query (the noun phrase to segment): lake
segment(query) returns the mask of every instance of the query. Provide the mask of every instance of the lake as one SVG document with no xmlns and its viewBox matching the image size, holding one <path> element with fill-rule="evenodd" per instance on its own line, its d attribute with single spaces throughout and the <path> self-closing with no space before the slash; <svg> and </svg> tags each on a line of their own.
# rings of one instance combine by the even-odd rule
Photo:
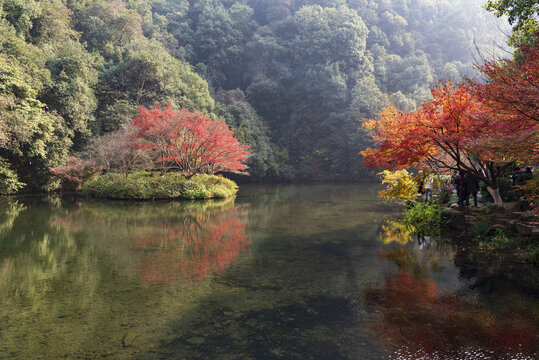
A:
<svg viewBox="0 0 539 360">
<path fill-rule="evenodd" d="M 445 243 L 441 245 L 415 239 L 390 219 L 401 210 L 381 204 L 373 184 L 348 185 L 244 185 L 235 199 L 200 202 L 126 202 L 32 197 L 0 198 L 0 359 L 442 359 L 536 359 L 539 329 L 538 267 L 487 256 L 483 253 Z"/>
</svg>

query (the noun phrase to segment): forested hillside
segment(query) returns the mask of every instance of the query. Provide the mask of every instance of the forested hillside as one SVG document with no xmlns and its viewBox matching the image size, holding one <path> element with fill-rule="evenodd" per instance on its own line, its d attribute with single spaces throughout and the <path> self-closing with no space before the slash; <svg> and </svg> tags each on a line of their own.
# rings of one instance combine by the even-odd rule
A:
<svg viewBox="0 0 539 360">
<path fill-rule="evenodd" d="M 56 185 L 48 169 L 65 163 L 68 154 L 82 151 L 91 138 L 116 130 L 134 117 L 139 106 L 171 104 L 174 109 L 188 108 L 227 121 L 241 142 L 251 146 L 252 155 L 248 161 L 252 178 L 318 180 L 359 179 L 365 175 L 358 154 L 368 140 L 360 125 L 364 119 L 374 117 L 388 102 L 408 111 L 430 96 L 430 89 L 438 80 L 471 75 L 475 41 L 479 46 L 490 44 L 490 35 L 499 36 L 502 21 L 482 8 L 483 0 L 123 0 L 0 0 L 0 168 L 1 186 L 11 189 L 46 190 Z"/>
</svg>

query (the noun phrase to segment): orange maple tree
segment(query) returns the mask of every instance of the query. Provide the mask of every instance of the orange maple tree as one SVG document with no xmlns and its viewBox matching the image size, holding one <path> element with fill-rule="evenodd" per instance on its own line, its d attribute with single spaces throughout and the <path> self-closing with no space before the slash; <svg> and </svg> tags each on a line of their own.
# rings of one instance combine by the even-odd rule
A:
<svg viewBox="0 0 539 360">
<path fill-rule="evenodd" d="M 141 141 L 138 146 L 153 153 L 155 166 L 163 172 L 172 171 L 177 171 L 188 177 L 201 173 L 212 174 L 223 171 L 238 173 L 245 173 L 247 166 L 244 162 L 250 154 L 249 146 L 242 145 L 234 137 L 233 131 L 222 121 L 212 119 L 198 112 L 191 112 L 186 109 L 175 111 L 169 105 L 163 110 L 156 106 L 148 110 L 144 107 L 140 107 L 138 116 L 133 120 L 133 124 L 139 131 L 135 137 Z"/>
<path fill-rule="evenodd" d="M 374 149 L 369 148 L 361 152 L 368 167 L 375 168 L 397 169 L 425 165 L 439 171 L 460 171 L 484 181 L 497 206 L 503 204 L 499 192 L 499 180 L 503 173 L 517 161 L 536 161 L 538 152 L 537 140 L 537 123 L 530 118 L 520 117 L 511 113 L 500 114 L 490 101 L 475 95 L 469 84 L 454 85 L 447 81 L 432 91 L 433 99 L 422 104 L 417 110 L 410 112 L 402 112 L 390 107 L 382 111 L 380 119 L 366 122 L 363 126 L 374 131 L 372 137 L 378 147 Z"/>
</svg>

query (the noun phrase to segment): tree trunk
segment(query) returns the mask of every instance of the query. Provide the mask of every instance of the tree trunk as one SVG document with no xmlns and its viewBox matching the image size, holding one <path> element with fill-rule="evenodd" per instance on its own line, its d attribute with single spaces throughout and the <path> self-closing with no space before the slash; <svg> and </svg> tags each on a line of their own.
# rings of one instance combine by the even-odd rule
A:
<svg viewBox="0 0 539 360">
<path fill-rule="evenodd" d="M 503 205 L 502 199 L 500 195 L 499 188 L 492 188 L 487 186 L 487 190 L 494 200 L 494 205 L 500 207 L 504 206 Z"/>
</svg>

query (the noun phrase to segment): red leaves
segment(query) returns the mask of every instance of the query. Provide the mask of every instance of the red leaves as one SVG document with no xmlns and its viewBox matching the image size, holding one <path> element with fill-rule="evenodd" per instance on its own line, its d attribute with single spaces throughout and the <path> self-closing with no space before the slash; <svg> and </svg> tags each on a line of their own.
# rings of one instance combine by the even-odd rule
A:
<svg viewBox="0 0 539 360">
<path fill-rule="evenodd" d="M 196 174 L 205 173 L 211 174 L 222 171 L 244 173 L 247 167 L 244 163 L 250 153 L 248 146 L 241 145 L 227 125 L 221 121 L 212 119 L 198 112 L 193 113 L 186 109 L 175 111 L 168 105 L 164 110 L 154 107 L 150 110 L 141 106 L 138 116 L 132 122 L 139 130 L 137 137 L 141 140 L 140 147 L 155 153 L 154 161 L 158 168 L 164 171 L 175 170 L 189 177 Z"/>
<path fill-rule="evenodd" d="M 218 214 L 200 214 L 193 223 L 185 222 L 181 224 L 165 222 L 159 225 L 163 228 L 160 234 L 143 237 L 135 241 L 134 248 L 139 256 L 139 260 L 136 268 L 141 277 L 143 286 L 166 283 L 171 284 L 181 280 L 188 281 L 195 281 L 202 280 L 208 276 L 226 269 L 242 254 L 250 251 L 250 241 L 245 232 L 245 227 L 237 217 L 238 209 L 234 208 Z"/>
<path fill-rule="evenodd" d="M 522 352 L 532 354 L 536 347 L 535 335 L 538 329 L 533 320 L 507 306 L 502 306 L 502 311 L 494 312 L 484 308 L 473 302 L 439 290 L 436 283 L 420 271 L 414 272 L 400 267 L 396 275 L 387 277 L 381 288 L 369 288 L 364 291 L 364 297 L 368 305 L 375 306 L 379 312 L 379 319 L 370 326 L 370 330 L 387 342 L 390 348 L 415 358 L 461 358 L 460 354 L 477 352 L 478 357 L 482 349 L 489 349 L 493 357 L 522 354 Z"/>
<path fill-rule="evenodd" d="M 68 164 L 62 167 L 54 168 L 50 169 L 51 173 L 57 176 L 62 182 L 62 186 L 65 190 L 72 191 L 79 191 L 83 182 L 89 179 L 100 172 L 102 168 L 98 166 L 94 160 L 83 160 L 72 155 L 68 160 Z"/>
<path fill-rule="evenodd" d="M 490 162 L 500 162 L 507 163 L 518 160 L 527 161 L 537 158 L 537 126 L 534 122 L 510 112 L 501 112 L 488 101 L 482 101 L 474 94 L 475 89 L 467 84 L 456 86 L 446 82 L 432 91 L 433 100 L 424 103 L 418 110 L 408 113 L 399 112 L 392 108 L 385 110 L 381 115 L 381 120 L 368 122 L 366 127 L 374 129 L 373 137 L 379 149 L 367 149 L 361 153 L 365 158 L 366 165 L 370 167 L 399 168 L 428 164 L 444 170 L 462 167 L 480 174 L 481 163 Z"/>
<path fill-rule="evenodd" d="M 526 47 L 519 48 L 522 56 L 516 59 L 497 62 L 490 61 L 477 68 L 481 72 L 486 75 L 486 83 L 481 83 L 474 81 L 471 83 L 474 93 L 485 100 L 498 114 L 506 116 L 512 116 L 521 121 L 533 120 L 537 123 L 539 120 L 539 47 Z M 535 35 L 539 38 L 539 34 Z"/>
</svg>

